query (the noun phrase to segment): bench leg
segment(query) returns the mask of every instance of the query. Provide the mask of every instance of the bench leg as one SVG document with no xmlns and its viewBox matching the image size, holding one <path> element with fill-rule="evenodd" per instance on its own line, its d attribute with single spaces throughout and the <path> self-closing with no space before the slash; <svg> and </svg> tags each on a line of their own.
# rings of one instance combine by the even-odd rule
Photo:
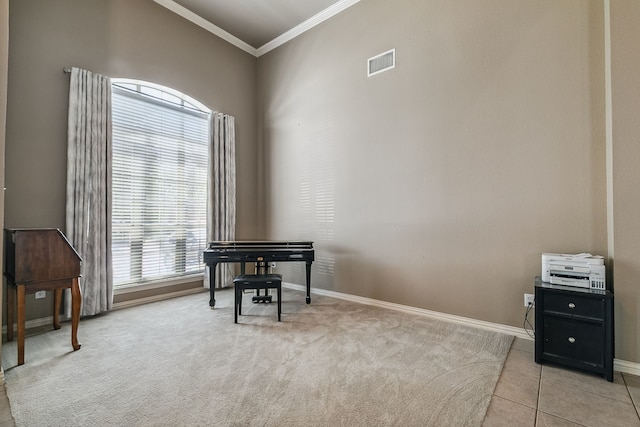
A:
<svg viewBox="0 0 640 427">
<path fill-rule="evenodd" d="M 234 287 L 234 323 L 238 323 L 238 315 L 239 303 L 238 305 L 239 297 L 239 291 L 238 287 Z"/>
<path fill-rule="evenodd" d="M 278 299 L 277 303 L 278 317 L 278 321 L 281 321 L 281 286 L 278 286 L 277 289 L 277 299 Z"/>
</svg>

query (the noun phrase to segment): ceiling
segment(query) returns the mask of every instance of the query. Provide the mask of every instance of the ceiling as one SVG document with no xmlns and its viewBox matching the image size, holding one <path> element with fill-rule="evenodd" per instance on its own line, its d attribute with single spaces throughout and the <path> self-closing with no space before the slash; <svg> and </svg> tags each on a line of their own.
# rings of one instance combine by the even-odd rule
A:
<svg viewBox="0 0 640 427">
<path fill-rule="evenodd" d="M 154 0 L 158 3 L 170 9 L 197 24 L 211 31 L 250 52 L 259 55 L 259 49 L 271 44 L 278 39 L 286 38 L 287 34 L 298 31 L 296 35 L 308 29 L 303 27 L 314 26 L 359 1 L 359 0 L 179 0 Z"/>
</svg>

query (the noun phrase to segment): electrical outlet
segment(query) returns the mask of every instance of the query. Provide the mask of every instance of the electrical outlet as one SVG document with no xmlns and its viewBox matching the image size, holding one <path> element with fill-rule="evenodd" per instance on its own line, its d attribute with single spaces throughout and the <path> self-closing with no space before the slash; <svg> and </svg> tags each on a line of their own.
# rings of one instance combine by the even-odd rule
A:
<svg viewBox="0 0 640 427">
<path fill-rule="evenodd" d="M 535 298 L 534 294 L 530 294 L 526 293 L 524 295 L 524 307 L 528 307 L 530 306 L 535 307 Z"/>
<path fill-rule="evenodd" d="M 43 291 L 39 291 L 35 292 L 35 299 L 41 299 L 46 297 L 46 291 L 42 290 Z"/>
</svg>

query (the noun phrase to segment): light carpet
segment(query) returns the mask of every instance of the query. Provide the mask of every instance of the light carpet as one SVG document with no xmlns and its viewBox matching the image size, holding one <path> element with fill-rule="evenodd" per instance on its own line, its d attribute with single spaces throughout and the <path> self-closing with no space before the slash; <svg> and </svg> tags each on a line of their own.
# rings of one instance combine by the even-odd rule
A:
<svg viewBox="0 0 640 427">
<path fill-rule="evenodd" d="M 216 291 L 216 309 L 209 309 L 207 292 L 120 310 L 81 320 L 78 335 L 83 348 L 73 353 L 70 343 L 70 324 L 64 324 L 62 329 L 26 338 L 25 365 L 16 366 L 16 342 L 3 345 L 3 363 L 7 391 L 16 426 L 412 426 L 481 426 L 513 337 L 429 318 L 312 294 L 312 305 L 305 305 L 303 292 L 283 288 L 282 322 L 277 322 L 276 304 L 251 304 L 248 294 L 238 324 L 233 324 L 233 290 Z"/>
</svg>

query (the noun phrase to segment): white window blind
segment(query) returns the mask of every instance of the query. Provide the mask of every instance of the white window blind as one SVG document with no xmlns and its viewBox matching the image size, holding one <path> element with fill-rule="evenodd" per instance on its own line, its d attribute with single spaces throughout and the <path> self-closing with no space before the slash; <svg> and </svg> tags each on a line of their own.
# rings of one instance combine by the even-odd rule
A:
<svg viewBox="0 0 640 427">
<path fill-rule="evenodd" d="M 209 112 L 200 110 L 174 92 L 164 91 L 156 87 L 114 82 L 112 96 L 113 148 L 112 179 L 112 252 L 114 287 L 150 282 L 203 272 L 202 253 L 206 245 L 206 207 L 208 127 Z"/>
</svg>

